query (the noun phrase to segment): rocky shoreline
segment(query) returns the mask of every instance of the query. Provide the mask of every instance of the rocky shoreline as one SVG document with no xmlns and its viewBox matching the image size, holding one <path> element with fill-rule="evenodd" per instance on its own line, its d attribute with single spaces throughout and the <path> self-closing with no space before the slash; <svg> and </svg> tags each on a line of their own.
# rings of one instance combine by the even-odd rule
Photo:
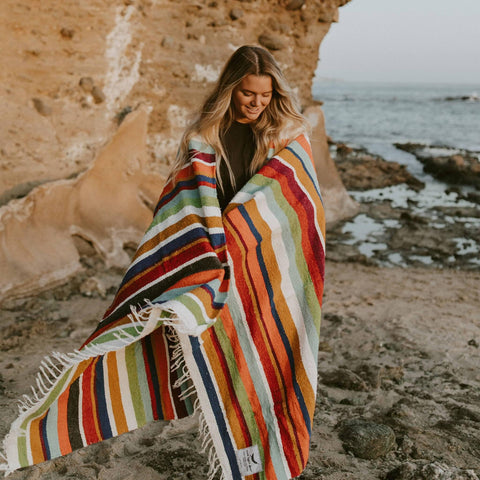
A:
<svg viewBox="0 0 480 480">
<path fill-rule="evenodd" d="M 457 182 L 446 186 L 434 181 L 427 184 L 411 175 L 404 165 L 387 161 L 360 148 L 355 148 L 331 142 L 331 151 L 343 182 L 353 198 L 359 202 L 359 214 L 354 218 L 340 223 L 330 230 L 327 239 L 329 260 L 338 261 L 355 261 L 367 264 L 408 266 L 478 270 L 480 266 L 478 259 L 480 240 L 480 195 L 478 190 L 464 189 Z M 463 158 L 474 158 L 474 152 L 465 152 Z M 428 151 L 425 145 L 422 151 Z"/>
<path fill-rule="evenodd" d="M 453 148 L 448 146 L 434 147 L 428 145 L 413 143 L 394 143 L 395 147 L 410 153 L 414 155 L 424 166 L 425 172 L 431 173 L 434 177 L 452 184 L 472 185 L 480 189 L 480 163 L 479 158 L 480 152 L 471 152 L 467 150 Z"/>
</svg>

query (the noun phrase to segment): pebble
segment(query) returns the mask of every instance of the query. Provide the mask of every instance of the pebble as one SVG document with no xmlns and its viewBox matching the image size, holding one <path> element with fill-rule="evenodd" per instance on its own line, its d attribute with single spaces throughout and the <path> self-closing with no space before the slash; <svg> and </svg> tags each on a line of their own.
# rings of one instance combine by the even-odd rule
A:
<svg viewBox="0 0 480 480">
<path fill-rule="evenodd" d="M 79 288 L 80 292 L 83 296 L 90 297 L 98 295 L 103 298 L 107 297 L 106 296 L 106 288 L 100 280 L 95 277 L 90 277 L 81 284 Z"/>
<path fill-rule="evenodd" d="M 258 38 L 259 43 L 263 46 L 270 50 L 279 50 L 284 49 L 286 45 L 284 39 L 279 36 L 267 32 L 262 34 Z"/>
<path fill-rule="evenodd" d="M 105 95 L 102 90 L 98 86 L 94 86 L 92 89 L 91 93 L 94 100 L 96 104 L 104 102 L 106 98 Z"/>
<path fill-rule="evenodd" d="M 73 29 L 65 27 L 63 27 L 60 31 L 61 36 L 64 38 L 68 39 L 72 39 L 75 33 L 75 32 Z"/>
<path fill-rule="evenodd" d="M 175 42 L 175 40 L 170 36 L 166 36 L 162 39 L 161 44 L 161 46 L 165 48 L 170 48 L 174 46 Z"/>
<path fill-rule="evenodd" d="M 305 0 L 290 0 L 286 7 L 287 10 L 296 10 L 300 8 L 305 4 Z"/>
<path fill-rule="evenodd" d="M 79 82 L 79 85 L 85 92 L 90 93 L 92 90 L 94 86 L 94 82 L 92 78 L 90 77 L 82 77 Z"/>
<path fill-rule="evenodd" d="M 379 424 L 361 419 L 354 419 L 343 422 L 340 429 L 339 436 L 342 441 L 345 450 L 353 453 L 356 457 L 364 459 L 375 459 L 385 455 L 396 446 L 394 431 L 386 425 Z"/>
<path fill-rule="evenodd" d="M 32 100 L 34 106 L 38 113 L 39 113 L 44 116 L 48 116 L 52 114 L 52 110 L 50 106 L 46 105 L 44 101 L 38 98 L 33 98 Z"/>
<path fill-rule="evenodd" d="M 320 373 L 320 376 L 324 384 L 330 386 L 348 390 L 361 391 L 367 391 L 368 387 L 365 381 L 359 376 L 350 370 L 345 368 L 340 368 L 335 370 Z"/>
<path fill-rule="evenodd" d="M 244 14 L 243 10 L 237 8 L 233 8 L 230 12 L 229 15 L 231 19 L 235 21 L 236 20 L 240 19 Z"/>
</svg>

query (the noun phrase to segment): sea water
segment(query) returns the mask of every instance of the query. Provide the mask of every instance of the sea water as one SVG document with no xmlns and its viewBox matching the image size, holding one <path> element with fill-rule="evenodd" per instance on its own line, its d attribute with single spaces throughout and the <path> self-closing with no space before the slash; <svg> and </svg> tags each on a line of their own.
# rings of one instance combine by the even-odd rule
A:
<svg viewBox="0 0 480 480">
<path fill-rule="evenodd" d="M 397 149 L 393 144 L 410 142 L 430 145 L 431 154 L 453 154 L 451 150 L 442 152 L 442 147 L 468 150 L 478 157 L 480 153 L 480 84 L 463 85 L 427 84 L 403 84 L 364 82 L 328 81 L 315 79 L 312 90 L 313 97 L 323 102 L 327 133 L 334 141 L 365 148 L 372 153 L 379 155 L 385 159 L 406 165 L 409 171 L 425 184 L 425 188 L 417 192 L 403 185 L 361 192 L 350 192 L 353 198 L 362 202 L 390 199 L 392 206 L 405 206 L 408 199 L 413 200 L 415 213 L 432 219 L 436 214 L 432 209 L 436 206 L 465 206 L 478 208 L 478 204 L 456 199 L 457 195 L 449 191 L 449 185 L 437 180 L 423 171 L 423 165 L 410 153 Z M 365 221 L 370 230 L 376 227 L 364 216 L 345 223 L 344 230 L 352 235 L 360 251 L 371 258 L 377 249 L 374 241 L 365 246 Z M 458 238 L 458 254 L 474 251 L 479 252 L 480 246 L 467 239 Z M 466 219 L 459 217 L 437 219 L 439 229 L 443 222 L 465 223 Z M 480 218 L 469 219 L 471 229 L 480 229 Z M 402 264 L 401 258 L 392 251 L 392 264 Z M 385 228 L 384 224 L 376 226 L 380 233 Z M 473 187 L 461 187 L 466 192 Z"/>
</svg>

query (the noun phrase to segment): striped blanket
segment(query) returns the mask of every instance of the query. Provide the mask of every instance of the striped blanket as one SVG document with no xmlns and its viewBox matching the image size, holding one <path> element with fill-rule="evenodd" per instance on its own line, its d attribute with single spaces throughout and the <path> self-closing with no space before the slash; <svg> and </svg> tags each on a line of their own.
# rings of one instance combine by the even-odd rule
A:
<svg viewBox="0 0 480 480">
<path fill-rule="evenodd" d="M 200 412 L 202 434 L 209 453 L 211 478 L 219 470 L 223 479 L 286 480 L 300 475 L 307 462 L 315 402 L 317 373 L 317 357 L 324 273 L 324 213 L 308 140 L 302 134 L 274 156 L 239 191 L 222 215 L 216 193 L 214 150 L 198 140 L 191 140 L 191 161 L 165 187 L 149 227 L 111 305 L 98 327 L 80 349 L 70 354 L 56 353 L 42 361 L 34 397 L 23 396 L 20 413 L 4 443 L 9 471 L 66 454 L 75 449 L 115 436 L 157 419 L 183 418 L 196 410 Z"/>
</svg>

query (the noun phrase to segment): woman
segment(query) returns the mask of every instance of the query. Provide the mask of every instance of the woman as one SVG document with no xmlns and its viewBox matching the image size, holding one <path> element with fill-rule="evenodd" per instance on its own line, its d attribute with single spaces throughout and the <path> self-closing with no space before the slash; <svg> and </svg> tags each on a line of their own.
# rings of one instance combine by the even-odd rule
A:
<svg viewBox="0 0 480 480">
<path fill-rule="evenodd" d="M 189 142 L 193 136 L 198 135 L 215 150 L 217 157 L 217 175 L 220 205 L 224 209 L 235 193 L 266 161 L 272 154 L 269 150 L 271 146 L 282 147 L 289 136 L 293 138 L 306 129 L 306 122 L 294 103 L 292 93 L 276 61 L 268 51 L 260 47 L 252 46 L 243 46 L 238 49 L 227 62 L 213 91 L 204 103 L 196 120 L 189 126 L 184 134 L 176 163 L 170 176 L 174 177 L 183 164 L 188 161 Z"/>
<path fill-rule="evenodd" d="M 152 420 L 182 418 L 198 410 L 200 417 L 201 433 L 210 463 L 210 479 L 220 469 L 223 479 L 290 479 L 299 475 L 307 462 L 316 391 L 317 356 L 324 271 L 324 214 L 308 141 L 304 134 L 305 122 L 295 106 L 283 76 L 273 57 L 261 47 L 243 46 L 233 54 L 197 118 L 184 133 L 176 164 L 159 199 L 153 221 L 142 240 L 112 304 L 97 328 L 80 349 L 71 355 L 55 354 L 54 361 L 46 358 L 38 383 L 40 392 L 25 400 L 20 418 L 15 422 L 5 444 L 10 469 L 43 461 L 136 428 Z"/>
</svg>

